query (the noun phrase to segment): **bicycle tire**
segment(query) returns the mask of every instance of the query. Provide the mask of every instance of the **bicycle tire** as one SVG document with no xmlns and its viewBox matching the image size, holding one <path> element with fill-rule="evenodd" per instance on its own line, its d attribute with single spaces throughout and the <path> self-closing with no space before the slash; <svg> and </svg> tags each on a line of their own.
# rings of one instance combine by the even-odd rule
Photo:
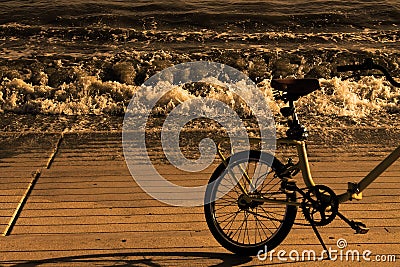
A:
<svg viewBox="0 0 400 267">
<path fill-rule="evenodd" d="M 261 185 L 257 185 L 257 180 L 254 184 L 258 189 L 262 184 L 261 192 L 265 197 L 269 194 L 275 198 L 295 201 L 296 197 L 296 192 L 285 193 L 280 190 L 282 179 L 273 173 L 285 166 L 273 156 L 267 153 L 252 150 L 238 153 L 226 160 L 229 162 L 230 172 L 222 162 L 214 172 L 209 180 L 205 196 L 205 201 L 204 210 L 206 221 L 210 231 L 216 240 L 225 248 L 233 253 L 250 256 L 265 253 L 277 247 L 286 237 L 290 231 L 296 218 L 297 210 L 297 206 L 291 205 L 274 204 L 269 202 L 265 202 L 254 207 L 240 208 L 238 203 L 239 195 L 243 195 L 241 191 L 236 189 L 237 185 L 225 195 L 219 199 L 215 199 L 218 189 L 226 179 L 230 179 L 226 176 L 232 176 L 232 172 L 245 164 L 248 172 L 250 164 L 255 164 L 253 176 L 257 169 L 259 172 L 261 168 L 257 166 L 261 163 L 265 165 L 268 172 Z M 230 215 L 220 215 L 221 211 L 226 207 L 219 207 L 219 202 L 227 204 L 232 211 Z M 262 191 L 267 185 L 269 193 Z M 223 219 L 233 217 L 231 221 L 227 222 Z M 250 236 L 250 231 L 254 233 L 255 236 Z M 255 230 L 250 227 L 255 225 Z M 225 196 L 228 196 L 229 200 L 226 200 Z M 247 220 L 252 217 L 252 221 Z M 233 232 L 237 226 L 236 232 Z M 243 174 L 240 179 L 244 178 Z M 225 228 L 229 225 L 229 229 Z"/>
</svg>

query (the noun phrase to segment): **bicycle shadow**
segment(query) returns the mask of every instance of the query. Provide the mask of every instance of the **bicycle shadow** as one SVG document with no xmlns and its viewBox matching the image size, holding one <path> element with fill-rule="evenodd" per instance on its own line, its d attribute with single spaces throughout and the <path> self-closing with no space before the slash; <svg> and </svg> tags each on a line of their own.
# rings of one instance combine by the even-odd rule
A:
<svg viewBox="0 0 400 267">
<path fill-rule="evenodd" d="M 73 266 L 139 266 L 159 267 L 164 266 L 170 266 L 172 261 L 173 265 L 191 266 L 189 260 L 196 261 L 196 265 L 199 264 L 203 266 L 217 267 L 232 266 L 237 266 L 249 263 L 253 266 L 267 266 L 286 265 L 304 263 L 306 264 L 315 263 L 315 261 L 309 260 L 302 260 L 290 262 L 286 261 L 275 261 L 273 262 L 259 261 L 254 262 L 255 258 L 254 257 L 238 255 L 227 253 L 199 252 L 128 252 L 126 253 L 108 253 L 84 255 L 51 258 L 42 260 L 20 261 L 17 263 L 14 261 L 5 262 L 5 261 L 0 262 L 8 265 L 6 266 L 17 267 L 25 267 L 30 266 L 34 267 L 49 264 L 59 265 L 66 264 Z M 322 261 L 329 261 L 327 258 Z"/>
<path fill-rule="evenodd" d="M 251 262 L 253 258 L 246 256 L 242 256 L 226 253 L 193 252 L 130 252 L 128 253 L 113 253 L 97 254 L 73 256 L 52 258 L 40 260 L 35 260 L 16 263 L 6 263 L 13 267 L 34 266 L 39 266 L 49 264 L 70 264 L 74 266 L 88 265 L 92 266 L 96 265 L 101 266 L 148 266 L 153 267 L 168 266 L 172 258 L 176 262 L 182 261 L 182 265 L 187 265 L 186 261 L 198 259 L 202 261 L 208 266 L 216 267 L 227 266 L 236 266 Z M 153 259 L 156 257 L 163 257 L 158 259 Z"/>
</svg>

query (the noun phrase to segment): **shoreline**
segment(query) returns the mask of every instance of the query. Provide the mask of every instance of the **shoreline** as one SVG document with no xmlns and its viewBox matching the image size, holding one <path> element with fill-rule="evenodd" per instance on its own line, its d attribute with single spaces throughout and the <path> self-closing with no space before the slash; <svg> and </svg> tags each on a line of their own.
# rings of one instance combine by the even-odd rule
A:
<svg viewBox="0 0 400 267">
<path fill-rule="evenodd" d="M 395 145 L 400 143 L 400 129 L 396 125 L 386 126 L 364 126 L 356 125 L 352 126 L 347 125 L 343 126 L 319 126 L 316 128 L 310 128 L 307 126 L 309 136 L 305 142 L 310 143 L 332 145 L 371 144 L 381 144 L 390 146 Z M 118 136 L 122 138 L 122 117 L 121 123 L 113 125 L 113 127 L 97 126 L 76 128 L 60 127 L 66 125 L 62 123 L 51 129 L 36 127 L 21 127 L 21 129 L 0 130 L 0 144 L 2 147 L 7 146 L 7 137 L 28 136 L 44 136 L 55 135 L 57 136 L 62 134 L 66 136 L 71 135 L 94 137 L 101 136 L 105 137 L 110 136 L 114 137 Z M 191 139 L 190 144 L 199 145 L 194 143 L 206 137 L 214 137 L 217 139 L 226 137 L 224 131 L 204 128 L 191 128 L 180 130 L 181 139 Z M 159 138 L 161 131 L 161 126 L 152 128 L 152 132 L 146 132 L 148 141 L 153 145 L 159 142 Z M 276 138 L 285 137 L 284 131 L 288 127 L 281 127 L 277 132 Z M 13 144 L 8 145 L 13 147 Z"/>
</svg>

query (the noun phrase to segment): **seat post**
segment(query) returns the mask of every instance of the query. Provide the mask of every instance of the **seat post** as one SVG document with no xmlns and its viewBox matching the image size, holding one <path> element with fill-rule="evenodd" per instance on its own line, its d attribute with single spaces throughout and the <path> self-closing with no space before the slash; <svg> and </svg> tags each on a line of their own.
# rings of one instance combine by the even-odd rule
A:
<svg viewBox="0 0 400 267">
<path fill-rule="evenodd" d="M 291 117 L 293 118 L 290 120 L 288 120 L 288 124 L 289 128 L 286 133 L 287 137 L 291 139 L 298 140 L 303 140 L 307 139 L 308 135 L 307 129 L 301 124 L 299 120 L 295 109 L 294 102 L 295 101 L 290 100 L 289 103 L 289 107 L 292 112 Z"/>
<path fill-rule="evenodd" d="M 290 100 L 289 103 L 289 107 L 293 110 L 292 117 L 292 121 L 293 125 L 300 125 L 300 122 L 297 115 L 295 108 L 294 101 Z"/>
</svg>

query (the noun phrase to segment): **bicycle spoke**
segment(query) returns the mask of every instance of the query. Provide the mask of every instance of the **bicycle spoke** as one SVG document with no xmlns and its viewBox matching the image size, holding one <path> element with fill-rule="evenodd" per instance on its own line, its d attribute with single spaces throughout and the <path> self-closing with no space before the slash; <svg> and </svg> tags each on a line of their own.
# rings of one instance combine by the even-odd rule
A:
<svg viewBox="0 0 400 267">
<path fill-rule="evenodd" d="M 232 199 L 232 202 L 236 202 L 237 201 L 237 197 L 230 196 L 229 193 L 226 193 L 223 197 L 227 197 Z M 222 197 L 220 199 L 219 197 L 218 201 L 222 199 Z"/>
<path fill-rule="evenodd" d="M 261 180 L 264 182 L 267 176 L 271 173 L 272 173 L 272 171 L 270 167 L 267 167 L 267 171 L 261 174 L 258 174 L 256 179 L 256 181 Z M 265 177 L 263 181 L 262 178 L 264 177 Z M 265 186 L 268 185 L 267 183 Z M 262 187 L 261 189 L 263 189 Z M 258 186 L 257 187 L 258 189 Z"/>
<path fill-rule="evenodd" d="M 269 220 L 273 223 L 271 224 L 274 224 L 275 228 L 276 226 L 274 221 L 275 220 L 277 220 L 275 216 L 274 216 L 270 213 L 269 213 L 266 211 L 265 211 L 264 207 L 261 207 L 261 209 L 265 212 L 263 213 L 271 215 L 274 220 L 271 220 Z"/>
<path fill-rule="evenodd" d="M 248 218 L 249 216 L 247 212 L 245 212 L 245 230 L 244 234 L 246 235 L 246 231 L 247 233 L 247 239 L 249 244 L 251 243 L 250 240 L 250 236 L 248 232 L 249 231 L 248 222 Z"/>
<path fill-rule="evenodd" d="M 282 214 L 279 214 L 275 212 L 267 211 L 263 208 L 265 207 L 261 207 L 261 209 L 265 212 L 263 213 L 269 214 L 274 218 L 270 218 L 278 221 L 280 220 L 278 219 L 274 216 L 272 215 L 282 216 Z"/>
<path fill-rule="evenodd" d="M 235 219 L 239 213 L 241 211 L 237 211 L 239 212 L 235 213 L 233 218 L 230 222 L 230 228 L 229 226 L 228 233 L 230 231 Z M 226 225 L 227 227 L 229 224 L 229 223 Z M 224 227 L 223 229 L 225 229 Z"/>
<path fill-rule="evenodd" d="M 260 224 L 264 227 L 261 229 L 266 229 L 272 234 L 274 233 L 269 229 L 270 228 L 266 226 L 264 222 L 260 220 L 260 222 L 259 220 Z M 267 232 L 266 235 L 267 236 L 268 236 Z"/>
<path fill-rule="evenodd" d="M 221 205 L 221 202 L 228 204 L 228 205 L 233 203 L 237 203 L 237 198 L 232 197 L 228 196 L 228 197 L 232 199 L 232 200 L 223 199 L 223 198 L 218 199 L 218 205 Z"/>
<path fill-rule="evenodd" d="M 238 238 L 235 240 L 239 240 L 241 232 L 244 222 L 244 221 L 243 219 L 240 225 L 233 234 L 232 239 L 237 235 L 235 234 L 238 234 Z M 230 228 L 229 230 L 231 230 Z"/>
<path fill-rule="evenodd" d="M 229 220 L 231 219 L 229 218 L 235 217 L 240 211 L 233 213 L 220 216 L 219 216 L 215 218 L 220 218 L 224 216 L 228 216 L 227 218 L 223 220 L 218 220 L 222 223 L 223 223 Z"/>
<path fill-rule="evenodd" d="M 252 215 L 255 217 L 257 223 L 258 222 L 260 225 L 264 223 L 258 218 L 258 215 Z M 265 228 L 267 227 L 261 227 L 260 229 L 264 232 L 265 236 L 269 236 L 268 235 L 265 231 Z M 261 238 L 261 233 L 260 236 Z"/>
<path fill-rule="evenodd" d="M 225 208 L 229 208 L 231 206 L 226 205 L 224 206 L 222 206 L 214 209 L 214 211 L 218 211 Z"/>
<path fill-rule="evenodd" d="M 281 181 L 280 179 L 277 179 L 276 183 L 267 189 L 266 190 L 264 186 L 262 189 L 264 191 L 269 191 L 267 192 L 274 190 L 272 189 L 278 185 L 280 185 Z M 272 183 L 272 180 L 271 181 Z"/>
</svg>

